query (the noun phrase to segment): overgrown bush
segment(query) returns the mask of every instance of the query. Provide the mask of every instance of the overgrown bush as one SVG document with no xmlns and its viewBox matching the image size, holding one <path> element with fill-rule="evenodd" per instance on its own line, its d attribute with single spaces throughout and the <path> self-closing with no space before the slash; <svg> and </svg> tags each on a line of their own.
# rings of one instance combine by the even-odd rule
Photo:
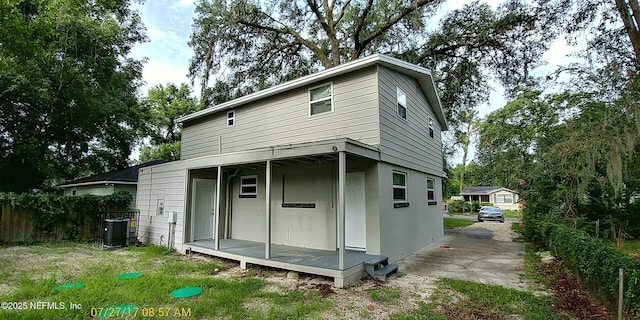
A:
<svg viewBox="0 0 640 320">
<path fill-rule="evenodd" d="M 452 202 L 449 205 L 449 212 L 454 213 L 458 213 L 469 212 L 473 211 L 473 205 L 463 200 L 457 200 Z"/>
<path fill-rule="evenodd" d="M 490 202 L 481 202 L 479 203 L 480 207 L 485 206 L 492 206 L 494 205 Z"/>
<path fill-rule="evenodd" d="M 20 214 L 30 214 L 32 221 L 32 230 L 31 239 L 37 239 L 41 238 L 50 239 L 56 227 L 63 227 L 64 240 L 77 240 L 79 236 L 78 227 L 85 226 L 96 227 L 98 214 L 103 211 L 116 211 L 125 210 L 132 200 L 132 196 L 123 190 L 106 196 L 91 195 L 69 196 L 50 194 L 28 194 L 0 193 L 0 203 L 8 204 L 14 211 Z"/>
<path fill-rule="evenodd" d="M 637 314 L 640 310 L 640 263 L 628 255 L 613 248 L 602 240 L 594 238 L 585 232 L 559 223 L 545 221 L 538 225 L 547 246 L 571 268 L 575 270 L 585 281 L 608 301 L 610 305 L 615 306 L 618 297 L 619 275 L 619 268 L 624 269 L 625 306 L 629 314 Z"/>
</svg>

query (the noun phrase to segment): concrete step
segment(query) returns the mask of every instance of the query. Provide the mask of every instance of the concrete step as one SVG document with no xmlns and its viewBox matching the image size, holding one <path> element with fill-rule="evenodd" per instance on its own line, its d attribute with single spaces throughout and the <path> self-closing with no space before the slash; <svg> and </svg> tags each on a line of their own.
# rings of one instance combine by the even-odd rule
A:
<svg viewBox="0 0 640 320">
<path fill-rule="evenodd" d="M 388 257 L 384 256 L 376 256 L 364 262 L 365 266 L 369 265 L 373 265 L 374 266 L 379 264 L 383 265 L 387 265 L 388 263 Z"/>
<path fill-rule="evenodd" d="M 389 264 L 381 268 L 374 271 L 374 278 L 375 278 L 381 281 L 386 281 L 387 276 L 388 276 L 398 271 L 398 265 L 394 264 Z"/>
</svg>

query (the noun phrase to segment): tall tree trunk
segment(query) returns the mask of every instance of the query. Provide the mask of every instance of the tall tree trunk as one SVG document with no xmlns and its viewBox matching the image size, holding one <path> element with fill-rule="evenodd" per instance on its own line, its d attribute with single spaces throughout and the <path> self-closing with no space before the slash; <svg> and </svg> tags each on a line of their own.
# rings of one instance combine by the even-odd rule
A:
<svg viewBox="0 0 640 320">
<path fill-rule="evenodd" d="M 463 149 L 462 166 L 460 176 L 459 184 L 460 190 L 460 194 L 461 194 L 464 187 L 464 176 L 466 169 L 466 163 L 470 141 L 469 137 L 467 136 L 465 140 L 464 142 L 463 140 Z"/>
<path fill-rule="evenodd" d="M 628 4 L 625 0 L 615 0 L 616 6 L 620 16 L 622 20 L 626 31 L 632 44 L 636 57 L 636 58 L 640 63 L 640 32 L 639 28 L 640 24 L 640 5 L 638 4 L 638 0 L 628 0 Z"/>
</svg>

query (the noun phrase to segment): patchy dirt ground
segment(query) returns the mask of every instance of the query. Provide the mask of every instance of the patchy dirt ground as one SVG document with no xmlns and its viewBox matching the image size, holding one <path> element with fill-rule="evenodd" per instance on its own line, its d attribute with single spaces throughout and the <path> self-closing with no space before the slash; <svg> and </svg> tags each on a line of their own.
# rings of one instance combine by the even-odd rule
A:
<svg viewBox="0 0 640 320">
<path fill-rule="evenodd" d="M 556 311 L 570 314 L 577 319 L 587 319 L 602 320 L 611 319 L 614 315 L 609 312 L 604 304 L 593 298 L 588 292 L 585 286 L 557 260 L 551 260 L 547 263 L 544 263 L 538 266 L 537 271 L 544 275 L 551 276 L 555 279 L 551 285 L 550 292 L 559 300 L 558 304 L 553 306 Z"/>
<path fill-rule="evenodd" d="M 349 288 L 333 288 L 333 279 L 310 275 L 267 268 L 263 267 L 243 270 L 235 263 L 226 263 L 227 269 L 218 273 L 215 277 L 230 278 L 248 276 L 261 276 L 266 279 L 267 285 L 264 290 L 272 292 L 285 292 L 291 290 L 311 290 L 320 292 L 324 298 L 329 299 L 334 307 L 324 312 L 320 317 L 326 319 L 384 319 L 397 312 L 409 312 L 418 308 L 421 301 L 427 301 L 433 292 L 437 278 L 433 277 L 402 273 L 396 276 L 389 278 L 387 282 L 376 281 L 370 278 L 365 278 Z M 391 301 L 375 301 L 370 297 L 373 290 L 388 290 L 399 295 Z M 198 259 L 216 259 L 203 256 L 193 255 Z M 260 301 L 256 301 L 252 308 L 260 307 Z"/>
<path fill-rule="evenodd" d="M 316 291 L 332 302 L 333 307 L 325 311 L 320 317 L 325 318 L 358 319 L 382 319 L 399 312 L 409 312 L 418 308 L 421 301 L 428 301 L 436 287 L 435 282 L 440 274 L 410 272 L 405 269 L 385 282 L 375 281 L 369 278 L 363 279 L 353 286 L 345 289 L 334 288 L 332 279 L 265 268 L 254 268 L 244 271 L 234 262 L 195 254 L 191 256 L 181 256 L 179 260 L 190 261 L 215 261 L 219 268 L 212 272 L 212 276 L 222 278 L 235 278 L 251 276 L 262 276 L 267 282 L 266 291 L 284 292 L 291 290 Z M 36 270 L 31 275 L 36 278 L 46 278 L 61 270 L 70 275 L 82 273 L 83 266 L 92 261 L 109 261 L 126 269 L 127 265 L 135 263 L 137 252 L 126 250 L 118 250 L 107 252 L 93 248 L 89 245 L 65 246 L 49 246 L 6 247 L 0 249 L 0 270 L 6 273 L 22 272 L 26 270 Z M 510 224 L 478 223 L 465 229 L 472 235 L 480 232 L 485 238 L 481 241 L 492 241 L 496 243 L 505 243 L 515 235 L 510 230 Z M 442 252 L 446 252 L 465 255 L 462 243 L 448 242 L 455 246 L 451 249 L 438 249 Z M 391 299 L 382 300 L 372 299 L 371 293 L 375 291 L 391 292 Z M 14 289 L 12 285 L 0 281 L 0 295 L 9 294 Z M 477 243 L 476 239 L 467 235 L 449 235 L 446 239 L 465 238 L 468 243 Z M 269 305 L 260 301 L 251 301 L 251 308 L 269 307 Z M 491 251 L 488 257 L 497 264 L 502 258 Z M 464 268 L 470 269 L 485 268 L 472 263 Z M 465 280 L 485 281 L 479 277 L 471 278 Z M 438 270 L 439 266 L 430 265 L 426 267 Z M 499 244 L 497 248 L 505 248 Z"/>
</svg>

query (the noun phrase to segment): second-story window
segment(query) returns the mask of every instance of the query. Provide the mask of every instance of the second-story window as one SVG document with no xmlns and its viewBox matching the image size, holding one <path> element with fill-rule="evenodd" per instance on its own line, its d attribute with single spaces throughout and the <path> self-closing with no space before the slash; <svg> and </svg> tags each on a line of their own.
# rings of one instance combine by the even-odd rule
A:
<svg viewBox="0 0 640 320">
<path fill-rule="evenodd" d="M 397 86 L 397 115 L 403 119 L 407 120 L 407 100 L 406 93 L 399 88 Z"/>
<path fill-rule="evenodd" d="M 314 115 L 333 111 L 332 93 L 332 84 L 328 83 L 317 87 L 311 88 L 309 91 L 309 115 L 312 116 Z"/>
<path fill-rule="evenodd" d="M 235 110 L 232 110 L 227 112 L 227 127 L 233 127 L 235 124 Z"/>
<path fill-rule="evenodd" d="M 434 125 L 433 118 L 430 116 L 428 116 L 428 125 L 429 135 L 432 139 L 434 136 Z"/>
</svg>

